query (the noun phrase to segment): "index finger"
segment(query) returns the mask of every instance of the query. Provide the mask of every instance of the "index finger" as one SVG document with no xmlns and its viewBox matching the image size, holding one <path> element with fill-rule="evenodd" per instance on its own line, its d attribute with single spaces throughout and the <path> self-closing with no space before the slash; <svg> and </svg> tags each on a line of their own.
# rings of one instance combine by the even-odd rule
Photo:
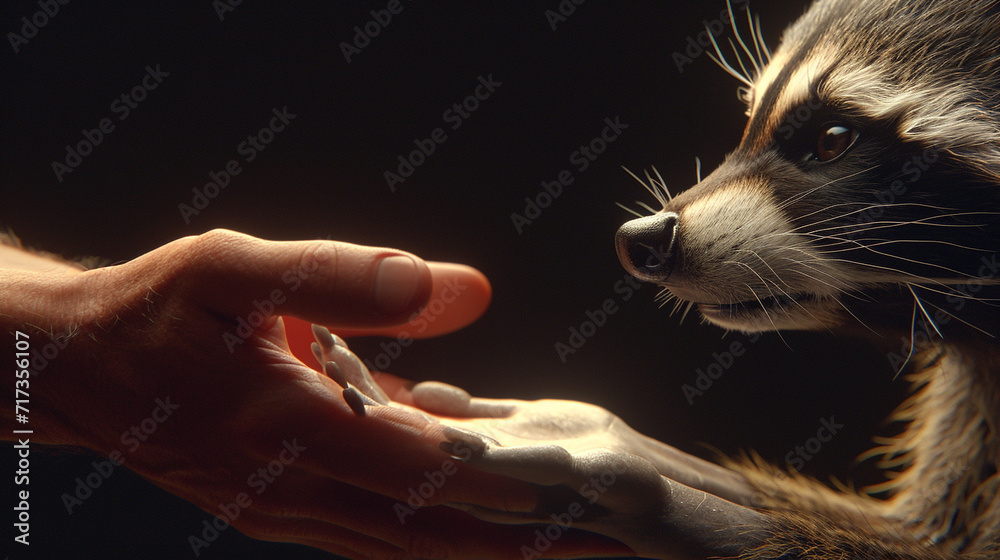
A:
<svg viewBox="0 0 1000 560">
<path fill-rule="evenodd" d="M 492 291 L 489 282 L 481 272 L 471 267 L 450 263 L 427 262 L 433 278 L 430 298 L 420 311 L 415 311 L 405 323 L 372 329 L 344 328 L 330 327 L 334 332 L 345 339 L 355 336 L 376 336 L 422 338 L 437 336 L 449 333 L 464 327 L 478 319 L 486 310 L 490 302 Z M 310 322 L 292 317 L 285 317 L 285 331 L 290 350 L 301 360 L 309 364 L 312 356 L 310 348 L 313 338 Z"/>
</svg>

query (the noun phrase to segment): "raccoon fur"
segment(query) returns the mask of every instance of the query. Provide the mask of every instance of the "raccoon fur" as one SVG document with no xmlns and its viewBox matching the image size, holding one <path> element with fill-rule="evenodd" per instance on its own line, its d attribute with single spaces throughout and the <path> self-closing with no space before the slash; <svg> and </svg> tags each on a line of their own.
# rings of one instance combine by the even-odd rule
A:
<svg viewBox="0 0 1000 560">
<path fill-rule="evenodd" d="M 622 264 L 636 277 L 662 286 L 680 307 L 696 308 L 705 319 L 726 329 L 748 332 L 787 329 L 846 331 L 896 346 L 902 336 L 912 343 L 895 364 L 915 390 L 893 417 L 907 426 L 901 435 L 883 441 L 872 453 L 878 456 L 887 481 L 864 492 L 836 491 L 811 479 L 751 460 L 732 462 L 759 492 L 758 505 L 771 524 L 765 544 L 742 553 L 743 559 L 1000 559 L 1000 252 L 1000 0 L 818 0 L 784 33 L 780 47 L 770 54 L 751 18 L 752 38 L 739 37 L 732 53 L 716 47 L 716 61 L 741 80 L 749 118 L 741 142 L 720 167 L 693 187 L 672 198 L 661 177 L 648 180 L 663 209 L 623 224 L 615 239 Z M 744 18 L 730 9 L 734 27 Z"/>
</svg>

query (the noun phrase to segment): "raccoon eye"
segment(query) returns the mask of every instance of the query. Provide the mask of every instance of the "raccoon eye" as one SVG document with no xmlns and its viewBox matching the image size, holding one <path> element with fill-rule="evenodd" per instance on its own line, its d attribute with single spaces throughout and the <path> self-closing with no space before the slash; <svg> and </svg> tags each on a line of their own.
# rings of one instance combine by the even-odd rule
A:
<svg viewBox="0 0 1000 560">
<path fill-rule="evenodd" d="M 830 161 L 838 157 L 849 149 L 858 135 L 856 130 L 840 124 L 828 125 L 820 134 L 817 143 L 815 155 L 817 160 L 824 162 Z"/>
</svg>

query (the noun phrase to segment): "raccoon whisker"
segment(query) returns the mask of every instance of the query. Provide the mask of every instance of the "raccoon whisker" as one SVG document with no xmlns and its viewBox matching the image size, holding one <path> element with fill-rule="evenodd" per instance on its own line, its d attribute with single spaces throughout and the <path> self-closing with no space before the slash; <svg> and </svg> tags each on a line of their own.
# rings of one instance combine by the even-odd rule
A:
<svg viewBox="0 0 1000 560">
<path fill-rule="evenodd" d="M 668 288 L 663 287 L 657 294 L 654 298 L 654 300 L 661 300 L 661 306 L 668 302 L 676 297 Z"/>
<path fill-rule="evenodd" d="M 768 290 L 772 299 L 777 299 L 777 295 L 770 288 L 767 281 L 764 277 L 748 264 L 738 261 L 728 260 L 722 262 L 725 264 L 731 264 L 743 267 L 748 270 L 759 279 L 764 288 Z M 747 284 L 757 301 L 762 303 L 754 290 Z M 785 294 L 787 298 L 787 294 Z"/>
<path fill-rule="evenodd" d="M 664 197 L 663 193 L 657 190 L 651 180 L 649 184 L 625 167 L 623 165 L 622 168 L 624 170 L 637 181 L 664 207 L 666 206 L 669 201 L 668 197 Z"/>
<path fill-rule="evenodd" d="M 864 247 L 858 240 L 841 238 L 837 236 L 824 235 L 808 233 L 800 233 L 795 236 L 811 237 L 820 241 L 831 242 L 823 244 L 813 242 L 809 243 L 810 248 L 814 249 L 818 254 L 828 254 L 852 250 L 856 250 Z M 843 246 L 844 245 L 850 245 L 850 248 L 846 248 L 830 249 L 833 247 Z"/>
<path fill-rule="evenodd" d="M 898 203 L 893 205 L 877 204 L 869 204 L 851 211 L 832 216 L 794 228 L 791 232 L 797 232 L 807 227 L 811 227 L 820 224 L 843 219 L 859 213 L 864 213 L 877 209 L 905 207 L 911 206 L 921 208 L 929 208 L 938 211 L 953 211 L 952 214 L 925 217 L 922 220 L 950 217 L 956 217 L 975 214 L 993 214 L 991 213 L 966 213 L 954 212 L 955 209 L 949 208 L 937 207 L 914 203 Z M 828 211 L 838 207 L 849 206 L 853 206 L 864 203 L 851 202 L 830 205 L 805 215 L 801 218 L 807 218 L 819 213 Z M 845 224 L 833 227 L 846 229 L 862 225 L 860 222 L 855 224 Z M 823 229 L 818 229 L 812 231 L 826 231 Z M 877 223 L 868 221 L 865 225 L 869 223 Z"/>
<path fill-rule="evenodd" d="M 683 323 L 685 319 L 695 304 L 696 303 L 692 301 L 688 301 L 686 306 L 680 318 L 680 323 L 684 324 Z"/>
<path fill-rule="evenodd" d="M 825 245 L 818 245 L 814 242 L 807 239 L 812 238 L 821 241 L 828 241 L 835 242 L 830 245 L 836 245 L 848 243 L 856 245 L 860 245 L 858 241 L 834 235 L 828 235 L 815 232 L 792 232 L 772 232 L 766 236 L 762 236 L 761 239 L 764 240 L 776 237 L 807 238 L 806 245 L 810 247 L 825 247 Z"/>
<path fill-rule="evenodd" d="M 836 241 L 838 242 L 823 245 L 817 244 L 812 245 L 818 252 L 824 255 L 845 252 L 896 244 L 918 244 L 941 245 L 974 252 L 987 253 L 990 249 L 967 246 L 941 240 L 927 239 L 879 239 L 865 238 L 858 240 L 841 239 L 836 236 L 822 236 L 810 234 L 810 236 L 827 241 Z M 853 247 L 832 248 L 844 244 L 849 244 Z M 869 241 L 863 244 L 862 241 Z"/>
<path fill-rule="evenodd" d="M 876 226 L 883 227 L 895 227 L 916 224 L 927 225 L 939 227 L 968 228 L 983 227 L 985 224 L 959 224 L 949 223 L 939 224 L 932 220 L 939 220 L 971 216 L 987 216 L 997 214 L 992 212 L 955 212 L 948 214 L 940 214 L 912 220 L 884 220 L 867 222 L 863 224 L 868 229 L 872 229 Z M 823 223 L 832 220 L 842 219 L 859 212 L 866 212 L 873 209 L 888 207 L 883 205 L 874 205 L 815 222 L 815 224 Z M 828 231 L 835 229 L 843 229 L 852 232 L 866 231 L 866 229 L 857 229 L 862 223 L 855 224 L 845 224 L 812 230 L 816 232 Z M 927 205 L 913 204 L 900 204 L 896 206 L 911 206 L 924 207 Z M 943 208 L 939 210 L 949 210 Z"/>
<path fill-rule="evenodd" d="M 706 51 L 707 56 L 715 62 L 715 63 L 729 74 L 737 79 L 748 87 L 753 88 L 753 83 L 748 76 L 741 74 L 729 64 L 729 63 L 715 39 L 714 35 L 709 31 L 708 36 L 713 45 L 716 55 Z"/>
<path fill-rule="evenodd" d="M 669 316 L 673 316 L 683 307 L 684 309 L 679 320 L 679 324 L 683 324 L 690 311 L 696 303 L 692 301 L 686 301 L 679 298 L 674 298 L 677 299 L 674 307 L 671 311 Z"/>
<path fill-rule="evenodd" d="M 761 71 L 761 67 L 758 61 L 742 39 L 740 31 L 735 19 L 735 15 L 732 7 L 731 0 L 727 0 L 727 6 L 734 35 L 745 53 L 746 53 L 752 64 L 755 70 L 753 77 L 759 76 Z M 746 10 L 749 19 L 750 13 L 749 8 L 747 5 Z M 741 61 L 740 53 L 736 52 L 737 59 Z M 752 20 L 751 22 L 751 32 L 752 30 Z M 735 45 L 734 45 L 733 48 L 735 52 Z M 741 62 L 741 67 L 743 66 Z"/>
<path fill-rule="evenodd" d="M 778 209 L 783 209 L 792 204 L 810 195 L 819 190 L 837 182 L 851 178 L 874 170 L 878 166 L 871 166 L 871 167 L 834 179 L 815 187 L 790 197 L 778 205 Z M 805 217 L 811 216 L 813 214 L 807 214 Z"/>
<path fill-rule="evenodd" d="M 896 203 L 894 204 L 872 204 L 862 208 L 808 224 L 809 226 L 845 218 L 859 212 L 866 212 L 876 209 L 910 207 L 931 209 L 939 212 L 946 211 L 951 213 L 928 216 L 917 220 L 896 222 L 903 225 L 911 223 L 933 223 L 929 220 L 935 220 L 971 216 L 995 216 L 1000 214 L 996 212 L 960 212 L 952 208 L 916 203 Z M 854 205 L 859 203 L 843 203 L 829 206 L 806 215 L 806 217 L 838 207 Z M 957 227 L 980 227 L 980 224 L 935 224 L 937 225 Z M 835 227 L 846 228 L 856 227 L 861 224 L 846 224 Z M 865 224 L 892 223 L 887 221 L 873 222 Z M 801 229 L 807 226 L 801 226 L 792 231 Z"/>
<path fill-rule="evenodd" d="M 832 226 L 825 228 L 818 229 L 810 233 L 833 232 L 840 230 L 845 235 L 857 236 L 871 231 L 901 227 L 914 226 L 916 225 L 943 228 L 981 228 L 985 224 L 940 224 L 921 219 L 922 220 L 904 221 L 887 221 L 871 222 L 863 227 L 858 227 L 854 225 Z"/>
<path fill-rule="evenodd" d="M 749 249 L 739 249 L 736 251 L 744 253 L 748 253 L 752 255 L 762 263 L 771 273 L 774 277 L 780 280 L 780 276 L 766 260 L 762 257 L 756 251 Z M 781 281 L 786 287 L 790 287 L 787 282 Z"/>
<path fill-rule="evenodd" d="M 912 358 L 916 347 L 916 331 L 917 311 L 917 307 L 915 302 L 911 321 L 910 344 L 909 351 L 905 359 L 893 376 L 893 380 L 897 379 L 900 374 L 906 369 L 906 367 Z"/>
<path fill-rule="evenodd" d="M 761 282 L 764 287 L 770 294 L 770 299 L 777 301 L 782 300 L 778 296 L 771 288 L 767 280 L 757 272 L 748 264 L 737 261 L 725 261 L 731 264 L 742 266 L 755 275 Z M 760 305 L 763 312 L 776 331 L 778 331 L 773 319 L 767 309 L 767 307 L 754 288 L 748 284 L 744 283 L 753 295 L 756 300 Z M 796 301 L 793 297 L 783 290 L 775 281 L 769 282 L 779 291 L 784 298 L 795 303 L 801 307 L 801 304 Z M 782 341 L 787 345 L 782 336 Z"/>
<path fill-rule="evenodd" d="M 905 271 L 887 266 L 861 262 L 848 259 L 824 259 L 825 262 L 835 262 L 894 273 L 895 276 L 890 277 L 882 281 L 884 283 L 903 283 L 910 282 L 924 286 L 927 284 L 935 284 L 944 287 L 949 287 L 945 282 L 954 282 L 956 283 L 968 280 L 936 279 L 914 275 Z"/>
<path fill-rule="evenodd" d="M 737 62 L 744 75 L 749 77 L 752 81 L 754 75 L 749 72 L 743 62 L 742 57 L 735 44 L 731 38 L 727 39 L 734 52 L 734 55 Z"/>
<path fill-rule="evenodd" d="M 929 324 L 934 330 L 940 338 L 944 339 L 944 336 L 939 328 L 924 306 L 919 296 L 918 296 L 911 283 L 906 283 L 906 286 L 914 297 L 915 304 L 918 306 L 925 320 L 925 324 Z"/>
<path fill-rule="evenodd" d="M 929 306 L 941 312 L 975 330 L 991 338 L 997 338 L 997 336 L 962 319 L 961 318 L 945 309 L 933 304 L 929 302 L 924 302 Z"/>
<path fill-rule="evenodd" d="M 661 300 L 658 308 L 661 309 L 673 300 L 676 300 L 669 314 L 671 317 L 675 315 L 682 305 L 689 303 L 673 294 L 666 288 L 663 288 L 654 298 L 654 300 Z M 681 323 L 683 323 L 683 317 L 687 314 L 686 310 L 681 319 Z"/>
<path fill-rule="evenodd" d="M 618 202 L 614 203 L 624 210 L 634 215 L 639 218 L 645 217 L 643 215 L 637 212 Z M 639 201 L 636 201 L 637 204 L 640 204 Z"/>
<path fill-rule="evenodd" d="M 766 57 L 766 62 L 770 62 L 772 58 L 772 53 L 765 41 L 763 35 L 761 28 L 759 14 L 754 16 L 755 22 L 755 42 L 759 48 L 762 48 Z"/>
<path fill-rule="evenodd" d="M 696 162 L 696 174 L 697 182 L 701 184 L 702 178 L 701 171 L 702 167 L 702 164 L 700 158 L 696 156 L 695 158 Z"/>
<path fill-rule="evenodd" d="M 856 251 L 863 247 L 858 241 L 854 240 L 839 239 L 834 236 L 816 236 L 821 240 L 829 242 L 825 243 L 815 243 L 811 245 L 817 255 L 830 255 L 840 253 Z"/>
<path fill-rule="evenodd" d="M 881 338 L 885 338 L 885 335 L 871 327 L 860 318 L 839 298 L 833 297 L 832 299 L 843 308 L 846 313 L 847 313 L 866 329 Z M 847 294 L 860 300 L 869 299 L 874 302 L 874 298 L 869 297 L 863 299 L 858 296 Z"/>
<path fill-rule="evenodd" d="M 801 270 L 793 268 L 790 272 L 798 274 L 816 282 L 824 285 L 838 292 L 842 290 L 842 288 L 831 282 L 820 279 Z M 836 277 L 829 273 L 813 266 L 807 262 L 785 257 L 786 260 L 790 260 L 797 265 L 806 268 L 815 273 L 827 276 L 836 281 Z"/>
<path fill-rule="evenodd" d="M 923 240 L 902 239 L 898 240 L 883 240 L 873 244 L 865 245 L 867 248 L 893 244 L 906 243 L 931 244 L 948 246 L 969 251 L 987 253 L 988 249 L 972 247 L 946 241 L 938 240 Z"/>
<path fill-rule="evenodd" d="M 636 201 L 636 204 L 647 211 L 651 214 L 653 214 L 657 213 L 657 210 L 656 210 L 644 203 L 640 201 Z"/>
<path fill-rule="evenodd" d="M 679 309 L 683 306 L 685 302 L 679 298 L 675 298 L 676 300 L 674 306 L 670 312 L 670 316 L 675 315 Z M 670 299 L 665 299 L 664 303 Z"/>
<path fill-rule="evenodd" d="M 660 178 L 660 182 L 655 181 L 648 170 L 645 170 L 644 173 L 651 187 L 659 194 L 658 198 L 665 208 L 667 204 L 672 198 L 672 196 L 667 189 L 666 186 L 661 177 Z M 654 167 L 653 169 L 654 173 L 656 170 Z M 664 192 L 666 196 L 664 198 Z M 659 176 L 658 171 L 657 174 Z"/>
<path fill-rule="evenodd" d="M 758 35 L 759 27 L 755 28 L 755 24 L 754 17 L 747 6 L 746 12 L 750 31 L 750 36 L 756 52 L 756 59 L 762 64 L 767 64 L 761 52 L 761 45 L 760 47 L 761 37 Z M 759 75 L 761 71 L 759 67 L 757 71 Z M 759 24 L 759 17 L 756 22 Z"/>
<path fill-rule="evenodd" d="M 673 197 L 666 185 L 666 183 L 663 179 L 660 173 L 656 167 L 652 167 L 653 171 L 656 175 L 659 181 L 659 187 L 666 196 L 668 202 L 672 201 Z M 696 157 L 697 172 L 699 176 L 699 183 L 700 181 L 700 160 Z"/>
<path fill-rule="evenodd" d="M 992 307 L 1000 307 L 1000 298 L 984 298 L 975 296 L 964 292 L 945 283 L 949 279 L 944 279 L 939 282 L 948 290 L 937 289 L 928 285 L 917 282 L 910 282 L 913 284 L 920 287 L 925 290 L 933 292 L 938 294 L 965 300 L 979 302 Z M 995 281 L 993 284 L 1000 283 Z"/>
<path fill-rule="evenodd" d="M 749 290 L 759 304 L 765 316 L 771 324 L 773 329 L 785 345 L 790 349 L 792 348 L 784 338 L 781 331 L 777 327 L 766 306 L 763 301 L 752 287 L 748 284 L 744 284 Z"/>
<path fill-rule="evenodd" d="M 824 323 L 797 299 L 791 295 L 786 291 L 778 286 L 776 282 L 771 281 L 775 288 L 779 290 L 785 299 L 791 302 L 812 318 L 818 323 Z M 829 326 L 827 326 L 827 330 L 831 330 Z M 784 284 L 788 287 L 787 283 Z"/>
<path fill-rule="evenodd" d="M 964 277 L 970 279 L 976 279 L 972 275 L 966 274 L 942 265 L 921 261 L 881 251 L 876 250 L 870 247 L 866 246 L 865 249 L 879 255 L 910 263 L 939 269 L 956 275 L 959 277 Z"/>
</svg>

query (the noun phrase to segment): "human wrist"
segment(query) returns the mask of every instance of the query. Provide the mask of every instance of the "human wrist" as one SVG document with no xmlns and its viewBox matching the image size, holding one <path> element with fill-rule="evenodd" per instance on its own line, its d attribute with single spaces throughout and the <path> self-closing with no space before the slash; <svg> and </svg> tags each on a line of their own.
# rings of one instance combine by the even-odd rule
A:
<svg viewBox="0 0 1000 560">
<path fill-rule="evenodd" d="M 32 440 L 41 443 L 69 445 L 86 445 L 78 433 L 66 420 L 69 412 L 64 405 L 71 400 L 86 397 L 79 393 L 80 373 L 84 368 L 74 362 L 81 353 L 68 348 L 70 339 L 75 337 L 82 319 L 81 277 L 77 274 L 63 271 L 39 272 L 0 268 L 0 286 L 4 287 L 0 300 L 0 331 L 3 335 L 0 357 L 14 365 L 15 374 L 3 392 L 6 396 L 0 410 L 1 440 L 16 439 L 14 430 L 31 430 Z"/>
</svg>

